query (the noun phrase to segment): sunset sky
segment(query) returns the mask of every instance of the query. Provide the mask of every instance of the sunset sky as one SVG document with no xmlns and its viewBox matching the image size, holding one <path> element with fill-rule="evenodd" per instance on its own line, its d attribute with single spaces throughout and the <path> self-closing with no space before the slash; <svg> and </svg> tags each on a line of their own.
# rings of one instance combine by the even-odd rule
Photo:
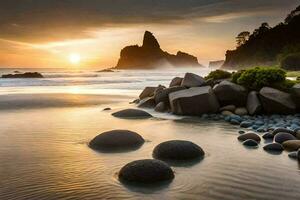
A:
<svg viewBox="0 0 300 200">
<path fill-rule="evenodd" d="M 154 33 L 161 45 L 162 49 L 174 54 L 178 49 L 197 56 L 200 63 L 206 64 L 210 60 L 224 59 L 225 50 L 235 48 L 235 36 L 240 32 L 245 30 L 252 31 L 263 22 L 268 22 L 272 26 L 284 20 L 285 16 L 299 4 L 299 0 L 258 0 L 254 1 L 246 0 L 0 0 L 0 67 L 70 67 L 78 65 L 77 67 L 88 67 L 103 68 L 115 66 L 117 62 L 121 48 L 131 44 L 141 44 L 144 31 L 148 30 Z"/>
</svg>

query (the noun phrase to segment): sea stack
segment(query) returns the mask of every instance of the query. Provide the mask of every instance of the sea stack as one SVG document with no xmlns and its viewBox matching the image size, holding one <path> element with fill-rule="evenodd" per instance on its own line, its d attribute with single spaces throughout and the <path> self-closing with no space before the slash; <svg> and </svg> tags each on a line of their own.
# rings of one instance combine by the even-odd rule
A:
<svg viewBox="0 0 300 200">
<path fill-rule="evenodd" d="M 127 46 L 121 50 L 120 57 L 116 67 L 118 69 L 150 69 L 155 68 L 161 66 L 171 66 L 180 67 L 185 66 L 192 67 L 197 66 L 195 67 L 201 66 L 198 62 L 196 57 L 182 51 L 178 51 L 176 55 L 170 54 L 167 52 L 162 50 L 159 43 L 152 33 L 148 31 L 145 31 L 143 41 L 143 45 L 141 46 L 135 45 Z"/>
</svg>

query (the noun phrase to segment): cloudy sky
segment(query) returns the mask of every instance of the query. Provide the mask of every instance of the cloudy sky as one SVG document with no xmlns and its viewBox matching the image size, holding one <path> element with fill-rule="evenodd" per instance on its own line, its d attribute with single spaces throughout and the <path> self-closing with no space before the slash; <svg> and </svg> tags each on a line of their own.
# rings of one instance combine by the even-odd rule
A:
<svg viewBox="0 0 300 200">
<path fill-rule="evenodd" d="M 263 22 L 268 22 L 272 26 L 282 21 L 288 13 L 299 5 L 299 0 L 258 0 L 254 1 L 246 0 L 0 0 L 0 67 L 71 67 L 70 55 L 80 56 L 81 60 L 77 67 L 93 67 L 102 68 L 115 66 L 121 47 L 132 44 L 141 44 L 144 31 L 148 30 L 154 33 L 164 50 L 174 53 L 180 50 L 196 55 L 201 63 L 206 64 L 210 60 L 224 59 L 225 50 L 235 48 L 235 36 L 240 32 L 245 30 L 252 31 Z"/>
</svg>

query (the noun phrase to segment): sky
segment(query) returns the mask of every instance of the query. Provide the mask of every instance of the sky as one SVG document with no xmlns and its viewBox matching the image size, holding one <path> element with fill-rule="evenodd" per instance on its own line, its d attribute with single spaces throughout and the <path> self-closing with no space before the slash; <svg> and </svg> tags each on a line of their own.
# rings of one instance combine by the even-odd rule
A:
<svg viewBox="0 0 300 200">
<path fill-rule="evenodd" d="M 300 0 L 257 0 L 253 1 L 247 0 L 0 0 L 0 68 L 40 67 L 45 68 L 75 67 L 80 68 L 106 68 L 115 66 L 119 57 L 120 50 L 127 45 L 141 44 L 144 31 L 148 30 L 152 32 L 158 40 L 162 49 L 174 54 L 179 50 L 189 53 L 198 57 L 199 62 L 205 65 L 210 61 L 224 59 L 226 50 L 235 48 L 235 36 L 242 31 L 252 31 L 263 22 L 267 22 L 272 26 L 282 22 L 288 13 L 299 5 Z"/>
</svg>

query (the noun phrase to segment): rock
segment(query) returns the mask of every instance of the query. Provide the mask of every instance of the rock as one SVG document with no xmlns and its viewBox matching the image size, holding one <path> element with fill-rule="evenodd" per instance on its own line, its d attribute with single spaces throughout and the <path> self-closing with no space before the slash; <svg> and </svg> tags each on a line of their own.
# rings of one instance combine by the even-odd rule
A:
<svg viewBox="0 0 300 200">
<path fill-rule="evenodd" d="M 240 123 L 240 127 L 244 128 L 248 128 L 252 126 L 253 124 L 253 122 L 249 121 L 243 121 Z"/>
<path fill-rule="evenodd" d="M 243 116 L 248 114 L 248 113 L 247 109 L 243 107 L 238 107 L 240 108 L 236 108 L 235 113 L 236 114 L 240 116 Z"/>
<path fill-rule="evenodd" d="M 291 152 L 287 155 L 291 158 L 294 159 L 298 159 L 298 152 L 296 151 L 292 152 Z"/>
<path fill-rule="evenodd" d="M 159 160 L 150 159 L 147 159 L 143 160 L 139 160 L 131 162 L 127 164 L 123 167 L 122 168 L 119 173 L 118 176 L 121 181 L 137 183 L 155 183 L 163 181 L 169 181 L 173 179 L 174 178 L 174 174 L 172 170 L 169 166 L 169 165 L 164 162 Z"/>
<path fill-rule="evenodd" d="M 127 46 L 121 50 L 120 57 L 117 64 L 116 69 L 151 69 L 156 68 L 160 66 L 177 66 L 175 67 L 190 66 L 194 67 L 202 66 L 198 62 L 196 57 L 180 51 L 178 51 L 176 55 L 170 54 L 167 52 L 162 50 L 158 42 L 151 32 L 146 31 L 144 35 L 143 44 L 142 46 L 135 45 Z"/>
<path fill-rule="evenodd" d="M 237 132 L 240 134 L 244 134 L 246 132 L 242 130 L 241 130 Z"/>
<path fill-rule="evenodd" d="M 201 147 L 189 141 L 177 140 L 170 140 L 172 141 L 168 141 L 161 143 L 154 148 L 153 152 L 153 156 L 158 159 L 165 160 L 189 160 L 203 157 L 205 153 L 204 152 Z"/>
<path fill-rule="evenodd" d="M 138 107 L 143 108 L 154 108 L 156 105 L 154 98 L 155 97 L 147 97 L 143 99 L 139 102 Z"/>
<path fill-rule="evenodd" d="M 89 145 L 92 149 L 99 150 L 105 150 L 103 151 L 109 150 L 113 151 L 114 150 L 122 150 L 135 149 L 139 147 L 144 143 L 144 139 L 138 134 L 134 132 L 126 130 L 113 130 L 111 131 L 103 132 L 90 141 Z"/>
<path fill-rule="evenodd" d="M 292 97 L 294 101 L 296 104 L 298 112 L 300 112 L 300 83 L 296 84 L 292 87 Z M 299 79 L 300 81 L 300 77 L 298 77 Z"/>
<path fill-rule="evenodd" d="M 229 105 L 242 106 L 246 104 L 247 96 L 247 90 L 242 86 L 236 84 L 226 80 L 224 81 L 214 87 L 214 91 L 220 104 L 223 105 Z"/>
<path fill-rule="evenodd" d="M 296 140 L 296 138 L 292 135 L 288 133 L 280 132 L 281 133 L 277 133 L 274 138 L 274 141 L 281 144 L 286 141 L 291 140 Z"/>
<path fill-rule="evenodd" d="M 173 78 L 169 85 L 169 87 L 180 86 L 182 82 L 183 78 L 178 77 L 174 77 L 176 78 Z"/>
<path fill-rule="evenodd" d="M 37 72 L 27 72 L 23 73 L 9 74 L 5 74 L 0 77 L 2 78 L 43 78 L 43 75 Z"/>
<path fill-rule="evenodd" d="M 290 151 L 297 151 L 300 147 L 300 140 L 289 140 L 282 143 L 282 144 L 285 150 Z"/>
<path fill-rule="evenodd" d="M 236 106 L 234 105 L 226 105 L 228 106 L 224 106 L 220 108 L 220 112 L 224 111 L 228 111 L 233 112 L 236 110 Z"/>
<path fill-rule="evenodd" d="M 171 107 L 171 111 L 175 114 L 184 115 L 200 115 L 208 113 L 214 113 L 218 111 L 219 109 L 219 105 L 217 100 L 210 86 L 206 86 L 202 87 L 196 87 L 179 91 L 171 93 L 170 92 L 169 98 Z"/>
<path fill-rule="evenodd" d="M 283 151 L 284 150 L 282 145 L 278 143 L 270 143 L 272 144 L 268 144 L 263 147 L 264 150 L 269 151 Z"/>
<path fill-rule="evenodd" d="M 139 97 L 141 100 L 148 97 L 152 97 L 153 96 L 155 91 L 157 88 L 158 87 L 148 87 L 144 88 L 144 89 L 139 96 Z"/>
<path fill-rule="evenodd" d="M 140 99 L 136 99 L 132 101 L 131 100 L 130 104 L 138 104 L 140 101 Z"/>
<path fill-rule="evenodd" d="M 221 114 L 225 116 L 229 116 L 234 115 L 232 112 L 228 111 L 222 111 Z"/>
<path fill-rule="evenodd" d="M 273 88 L 267 87 L 265 87 L 260 90 L 259 94 L 261 102 L 263 106 L 263 110 L 267 113 L 272 114 L 270 113 L 281 114 L 291 114 L 296 112 L 296 106 L 292 99 L 290 94 L 283 92 Z"/>
<path fill-rule="evenodd" d="M 300 133 L 297 133 L 296 136 L 297 139 L 300 140 Z"/>
<path fill-rule="evenodd" d="M 246 141 L 247 139 L 251 139 L 256 141 L 258 142 L 262 141 L 261 140 L 260 136 L 254 133 L 246 133 L 241 135 L 238 137 L 239 142 L 240 141 Z"/>
<path fill-rule="evenodd" d="M 192 73 L 186 73 L 182 81 L 181 86 L 186 87 L 200 87 L 204 85 L 205 83 L 205 79 L 202 77 Z"/>
<path fill-rule="evenodd" d="M 268 132 L 269 133 L 265 133 L 262 137 L 267 140 L 269 139 L 273 139 L 274 137 L 274 135 L 273 134 Z"/>
<path fill-rule="evenodd" d="M 274 136 L 278 133 L 283 132 L 284 133 L 288 133 L 294 135 L 295 135 L 295 132 L 292 130 L 285 128 L 277 128 L 275 129 L 274 129 L 272 133 Z"/>
<path fill-rule="evenodd" d="M 152 117 L 152 115 L 142 110 L 134 109 L 126 109 L 122 110 L 111 114 L 115 117 L 122 118 L 148 118 Z"/>
<path fill-rule="evenodd" d="M 235 119 L 230 119 L 230 123 L 234 125 L 240 125 L 240 121 L 239 121 Z"/>
<path fill-rule="evenodd" d="M 164 102 L 162 102 L 158 103 L 155 107 L 155 111 L 158 112 L 163 112 L 167 111 L 167 107 Z"/>
<path fill-rule="evenodd" d="M 248 139 L 244 141 L 243 144 L 245 146 L 249 146 L 254 147 L 258 146 L 258 142 L 252 139 Z"/>
<path fill-rule="evenodd" d="M 104 108 L 103 111 L 107 111 L 112 109 L 108 107 L 106 108 Z"/>
<path fill-rule="evenodd" d="M 251 91 L 248 95 L 247 100 L 247 104 L 246 106 L 249 113 L 251 115 L 259 114 L 261 112 L 262 108 L 262 106 L 258 97 L 258 95 L 256 91 Z"/>
<path fill-rule="evenodd" d="M 184 90 L 187 88 L 180 86 L 176 87 L 172 87 L 161 90 L 156 92 L 154 97 L 155 99 L 156 104 L 161 103 L 159 102 L 163 102 L 166 103 L 164 104 L 168 106 L 170 105 L 169 98 L 169 94 L 182 90 Z"/>
<path fill-rule="evenodd" d="M 97 71 L 98 72 L 115 72 L 113 70 L 108 68 L 109 69 L 105 69 Z"/>
</svg>

